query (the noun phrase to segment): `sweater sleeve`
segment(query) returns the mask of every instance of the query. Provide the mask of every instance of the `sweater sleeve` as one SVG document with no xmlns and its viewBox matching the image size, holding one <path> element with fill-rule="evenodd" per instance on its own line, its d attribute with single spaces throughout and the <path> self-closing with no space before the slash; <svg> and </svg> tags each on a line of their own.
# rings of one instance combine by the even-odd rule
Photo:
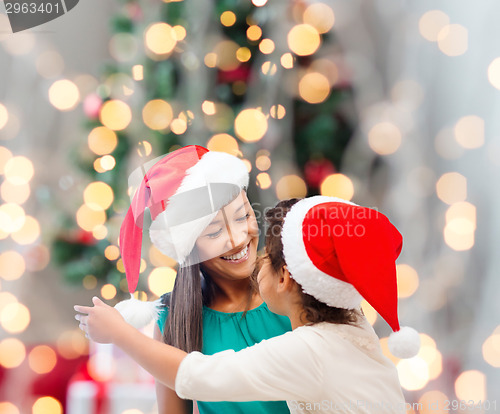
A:
<svg viewBox="0 0 500 414">
<path fill-rule="evenodd" d="M 318 400 L 324 376 L 322 366 L 317 357 L 319 351 L 313 352 L 313 345 L 297 332 L 293 331 L 260 343 L 237 352 L 229 350 L 210 355 L 204 355 L 198 352 L 191 352 L 180 364 L 175 383 L 175 389 L 180 398 L 202 401 L 259 401 L 290 400 L 313 401 Z"/>
</svg>

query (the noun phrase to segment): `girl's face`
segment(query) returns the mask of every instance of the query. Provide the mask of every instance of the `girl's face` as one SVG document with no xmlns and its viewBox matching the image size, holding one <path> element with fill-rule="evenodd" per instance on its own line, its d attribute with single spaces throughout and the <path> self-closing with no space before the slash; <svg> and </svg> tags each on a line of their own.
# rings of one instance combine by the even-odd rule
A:
<svg viewBox="0 0 500 414">
<path fill-rule="evenodd" d="M 231 279 L 243 279 L 249 277 L 254 270 L 257 255 L 258 237 L 258 227 L 256 217 L 244 190 L 238 197 L 218 212 L 218 214 L 197 240 L 196 245 L 204 269 L 211 277 L 221 277 Z"/>
</svg>

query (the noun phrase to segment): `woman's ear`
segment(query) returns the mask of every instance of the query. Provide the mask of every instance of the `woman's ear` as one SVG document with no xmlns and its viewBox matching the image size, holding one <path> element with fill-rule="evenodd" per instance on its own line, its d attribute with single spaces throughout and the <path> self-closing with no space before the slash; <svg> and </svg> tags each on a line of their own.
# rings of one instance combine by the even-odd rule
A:
<svg viewBox="0 0 500 414">
<path fill-rule="evenodd" d="M 282 292 L 291 290 L 295 283 L 295 281 L 291 278 L 290 274 L 286 265 L 285 265 L 280 269 L 279 276 L 278 287 L 278 291 Z"/>
</svg>

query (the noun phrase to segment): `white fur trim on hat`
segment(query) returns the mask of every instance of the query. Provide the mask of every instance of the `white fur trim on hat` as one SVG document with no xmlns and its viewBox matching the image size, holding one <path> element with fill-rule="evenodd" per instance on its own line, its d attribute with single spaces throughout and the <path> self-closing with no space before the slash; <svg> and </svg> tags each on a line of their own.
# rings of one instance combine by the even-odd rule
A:
<svg viewBox="0 0 500 414">
<path fill-rule="evenodd" d="M 248 187 L 249 177 L 248 170 L 243 162 L 235 156 L 221 152 L 209 151 L 203 155 L 197 163 L 186 171 L 186 175 L 175 194 L 180 194 L 215 183 L 235 184 L 240 190 Z M 176 260 L 182 264 L 193 248 L 198 237 L 210 223 L 218 212 L 178 225 L 168 224 L 169 206 L 168 204 L 166 210 L 159 214 L 151 224 L 149 233 L 152 243 L 164 254 Z M 227 200 L 223 200 L 227 205 L 234 198 L 235 194 L 228 194 Z"/>
<path fill-rule="evenodd" d="M 311 295 L 320 301 L 330 306 L 347 309 L 354 309 L 359 307 L 362 298 L 353 285 L 347 283 L 325 273 L 316 267 L 308 256 L 304 243 L 302 231 L 302 223 L 308 211 L 313 207 L 320 204 L 331 202 L 340 202 L 355 205 L 354 203 L 336 197 L 318 196 L 306 198 L 293 205 L 285 217 L 281 236 L 283 245 L 284 258 L 291 276 L 296 282 L 300 284 L 304 292 Z"/>
</svg>

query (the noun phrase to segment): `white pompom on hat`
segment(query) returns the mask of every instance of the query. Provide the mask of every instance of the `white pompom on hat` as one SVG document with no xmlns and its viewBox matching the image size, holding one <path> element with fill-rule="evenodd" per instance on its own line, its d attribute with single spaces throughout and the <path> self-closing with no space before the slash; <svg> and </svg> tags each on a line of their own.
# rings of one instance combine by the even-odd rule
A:
<svg viewBox="0 0 500 414">
<path fill-rule="evenodd" d="M 297 201 L 285 216 L 282 232 L 283 254 L 291 277 L 299 283 L 305 293 L 330 306 L 347 309 L 357 309 L 363 298 L 383 317 L 393 330 L 388 342 L 391 353 L 400 358 L 409 358 L 417 354 L 420 346 L 420 336 L 414 329 L 407 327 L 400 328 L 397 307 L 397 282 L 395 262 L 402 249 L 402 236 L 386 216 L 379 212 L 336 197 L 316 196 Z"/>
<path fill-rule="evenodd" d="M 143 232 L 143 220 L 146 209 L 150 210 L 152 221 L 149 232 L 152 243 L 164 254 L 176 260 L 181 265 L 185 262 L 193 249 L 197 239 L 217 214 L 220 209 L 229 203 L 244 189 L 248 186 L 249 176 L 247 168 L 241 160 L 230 154 L 212 151 L 198 145 L 190 145 L 169 153 L 147 171 L 139 187 L 134 195 L 129 209 L 120 229 L 120 249 L 130 293 L 134 292 L 138 284 Z M 116 305 L 126 320 L 138 328 L 144 326 L 157 316 L 160 302 L 141 302 L 133 297 Z"/>
</svg>

